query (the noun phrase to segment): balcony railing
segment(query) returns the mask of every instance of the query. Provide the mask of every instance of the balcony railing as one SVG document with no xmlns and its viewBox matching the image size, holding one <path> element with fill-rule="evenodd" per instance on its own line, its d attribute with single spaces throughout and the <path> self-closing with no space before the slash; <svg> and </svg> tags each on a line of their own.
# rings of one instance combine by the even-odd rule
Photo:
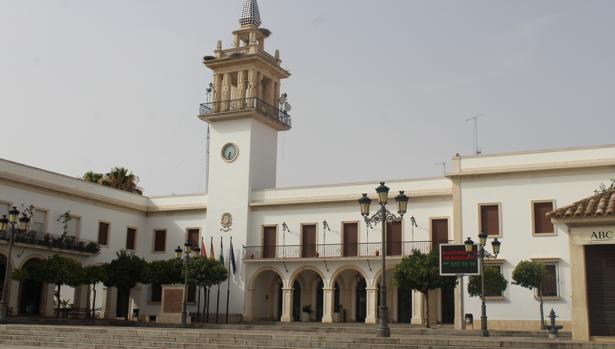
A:
<svg viewBox="0 0 615 349">
<path fill-rule="evenodd" d="M 292 245 L 258 246 L 250 246 L 244 247 L 244 260 L 283 259 L 320 258 L 337 258 L 378 257 L 381 253 L 381 242 L 370 242 L 368 243 L 346 244 L 326 244 Z M 424 253 L 431 251 L 432 247 L 439 245 L 441 243 L 449 243 L 453 241 L 436 242 L 430 241 L 407 241 L 405 242 L 389 242 L 387 245 L 387 255 L 392 257 L 409 255 L 414 250 L 418 250 Z"/>
<path fill-rule="evenodd" d="M 282 124 L 290 128 L 291 126 L 291 117 L 288 113 L 268 104 L 260 99 L 255 97 L 251 97 L 249 98 L 239 99 L 216 102 L 203 103 L 200 106 L 199 116 L 204 116 L 221 113 L 248 111 L 254 110 L 271 120 Z"/>
<path fill-rule="evenodd" d="M 51 249 L 55 248 L 56 249 L 81 252 L 91 254 L 97 254 L 100 250 L 99 244 L 97 242 L 81 239 L 68 235 L 58 235 L 34 231 L 29 231 L 27 232 L 16 232 L 13 236 L 13 241 L 16 243 L 38 246 Z M 8 241 L 8 233 L 4 232 L 0 232 L 0 240 Z"/>
</svg>

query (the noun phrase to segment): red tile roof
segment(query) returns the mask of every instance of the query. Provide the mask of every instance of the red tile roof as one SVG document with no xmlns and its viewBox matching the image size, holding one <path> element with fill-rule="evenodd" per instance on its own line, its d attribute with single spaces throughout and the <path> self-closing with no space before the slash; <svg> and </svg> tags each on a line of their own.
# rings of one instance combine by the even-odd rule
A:
<svg viewBox="0 0 615 349">
<path fill-rule="evenodd" d="M 586 217 L 615 216 L 615 190 L 609 190 L 604 192 L 598 193 L 588 198 L 576 202 L 572 204 L 558 209 L 548 213 L 547 216 L 553 218 L 565 218 Z"/>
</svg>

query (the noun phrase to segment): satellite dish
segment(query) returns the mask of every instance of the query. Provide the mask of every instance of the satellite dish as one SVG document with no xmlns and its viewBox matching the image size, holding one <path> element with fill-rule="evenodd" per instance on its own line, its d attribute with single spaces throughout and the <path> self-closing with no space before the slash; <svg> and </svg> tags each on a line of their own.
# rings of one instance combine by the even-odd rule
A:
<svg viewBox="0 0 615 349">
<path fill-rule="evenodd" d="M 288 103 L 284 103 L 284 107 L 285 111 L 290 112 L 292 108 L 290 104 Z"/>
</svg>

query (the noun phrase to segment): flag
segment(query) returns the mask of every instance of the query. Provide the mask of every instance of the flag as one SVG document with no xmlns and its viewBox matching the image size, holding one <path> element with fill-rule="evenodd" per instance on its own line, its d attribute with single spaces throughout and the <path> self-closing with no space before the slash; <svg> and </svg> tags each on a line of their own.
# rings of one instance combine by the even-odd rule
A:
<svg viewBox="0 0 615 349">
<path fill-rule="evenodd" d="M 230 253 L 229 251 L 230 265 L 231 265 L 233 274 L 237 273 L 236 272 L 236 265 L 234 253 L 232 242 L 232 236 L 230 239 Z"/>
<path fill-rule="evenodd" d="M 223 247 L 223 240 L 222 236 L 220 242 L 221 240 L 220 251 L 221 251 L 220 256 L 220 262 L 223 266 L 224 264 Z"/>
<path fill-rule="evenodd" d="M 213 241 L 213 237 L 212 235 L 210 242 L 210 257 L 211 259 L 215 259 L 214 248 Z"/>
<path fill-rule="evenodd" d="M 207 258 L 207 254 L 206 247 L 204 243 L 204 239 L 202 236 L 201 252 L 201 256 Z"/>
</svg>

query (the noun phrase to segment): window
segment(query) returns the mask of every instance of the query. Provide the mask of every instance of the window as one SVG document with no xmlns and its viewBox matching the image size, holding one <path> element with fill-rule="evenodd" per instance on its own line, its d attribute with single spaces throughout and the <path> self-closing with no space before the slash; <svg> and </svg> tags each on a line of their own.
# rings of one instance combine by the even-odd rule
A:
<svg viewBox="0 0 615 349">
<path fill-rule="evenodd" d="M 188 286 L 187 301 L 189 303 L 196 303 L 196 285 L 190 285 Z"/>
<path fill-rule="evenodd" d="M 126 248 L 128 250 L 135 250 L 136 232 L 138 231 L 134 228 L 129 228 L 131 227 L 127 228 Z"/>
<path fill-rule="evenodd" d="M 68 231 L 67 235 L 77 237 L 79 236 L 81 221 L 81 217 L 71 215 L 71 219 L 68 223 Z"/>
<path fill-rule="evenodd" d="M 47 212 L 46 210 L 39 209 L 35 208 L 33 212 L 33 213 L 30 226 L 30 230 L 43 233 L 46 232 Z"/>
<path fill-rule="evenodd" d="M 6 217 L 8 218 L 9 213 L 8 213 L 10 210 L 10 204 L 5 202 L 0 202 L 0 218 L 4 215 L 8 216 Z"/>
<path fill-rule="evenodd" d="M 554 226 L 551 222 L 550 218 L 547 217 L 547 213 L 553 211 L 554 205 L 552 201 L 545 201 L 541 202 L 533 202 L 532 206 L 533 210 L 532 214 L 533 216 L 533 233 L 538 235 L 539 234 L 555 234 Z"/>
<path fill-rule="evenodd" d="M 154 233 L 154 252 L 164 252 L 166 248 L 166 230 L 155 230 Z"/>
<path fill-rule="evenodd" d="M 187 239 L 185 239 L 191 243 L 193 248 L 196 247 L 200 247 L 199 245 L 199 241 L 200 229 L 196 228 L 191 228 L 187 229 Z"/>
<path fill-rule="evenodd" d="M 497 236 L 501 235 L 500 218 L 500 206 L 497 204 L 490 204 L 486 205 L 480 205 L 480 232 L 486 233 L 491 236 Z"/>
<path fill-rule="evenodd" d="M 558 269 L 558 265 L 559 259 L 555 258 L 549 259 L 535 259 L 533 260 L 541 262 L 545 265 L 547 272 L 547 277 L 541 289 L 543 297 L 548 298 L 557 298 L 560 296 L 559 291 Z M 536 294 L 537 298 L 539 295 L 537 292 Z"/>
<path fill-rule="evenodd" d="M 108 244 L 109 232 L 109 228 L 110 224 L 105 222 L 99 222 L 98 237 L 98 243 L 101 245 L 107 246 Z"/>
<path fill-rule="evenodd" d="M 501 259 L 500 261 L 496 260 L 496 261 L 485 262 L 485 269 L 489 268 L 494 269 L 496 269 L 499 273 L 503 275 L 503 262 Z M 489 292 L 492 290 L 489 290 L 486 286 L 485 291 L 485 297 L 488 298 L 496 299 L 500 299 L 504 297 L 504 294 L 501 292 L 497 293 Z"/>
<path fill-rule="evenodd" d="M 162 296 L 162 286 L 158 284 L 152 284 L 151 287 L 150 301 L 156 303 L 157 303 L 161 302 Z"/>
</svg>

